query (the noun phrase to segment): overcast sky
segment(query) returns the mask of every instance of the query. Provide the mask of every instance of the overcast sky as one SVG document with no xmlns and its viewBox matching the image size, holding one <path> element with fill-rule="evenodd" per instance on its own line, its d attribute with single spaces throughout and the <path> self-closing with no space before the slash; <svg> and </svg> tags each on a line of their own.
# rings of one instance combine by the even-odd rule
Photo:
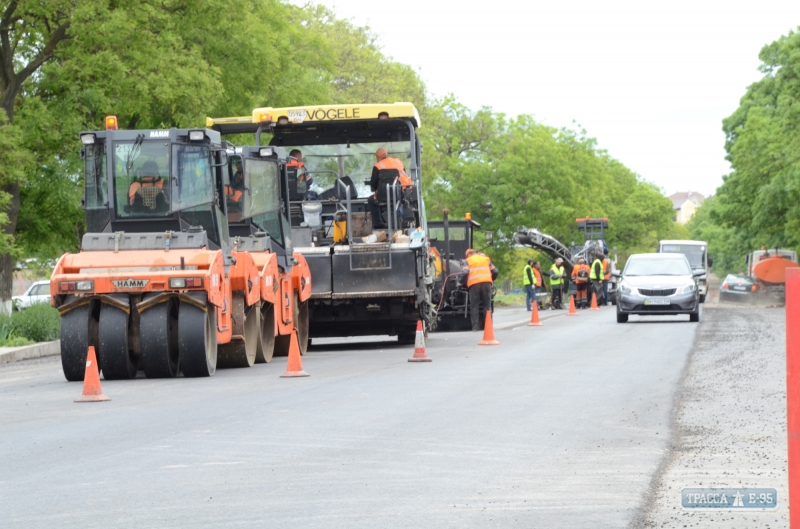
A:
<svg viewBox="0 0 800 529">
<path fill-rule="evenodd" d="M 434 97 L 453 92 L 461 102 L 474 109 L 486 105 L 509 115 L 528 113 L 547 124 L 559 127 L 579 123 L 614 157 L 668 193 L 691 190 L 712 194 L 730 168 L 725 158 L 721 121 L 735 110 L 748 85 L 760 78 L 758 54 L 762 46 L 800 26 L 800 0 L 731 1 L 673 0 L 669 2 L 580 0 L 568 2 L 531 0 L 454 1 L 434 0 L 317 0 L 359 25 L 371 25 L 387 55 L 417 68 Z"/>
</svg>

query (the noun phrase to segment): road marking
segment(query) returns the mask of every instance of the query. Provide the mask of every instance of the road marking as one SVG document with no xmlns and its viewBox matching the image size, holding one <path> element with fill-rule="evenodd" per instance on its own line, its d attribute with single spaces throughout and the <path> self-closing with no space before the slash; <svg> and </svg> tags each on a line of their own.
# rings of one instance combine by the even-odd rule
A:
<svg viewBox="0 0 800 529">
<path fill-rule="evenodd" d="M 186 468 L 190 466 L 188 465 L 166 465 L 168 466 L 163 466 L 159 468 L 165 469 L 174 468 Z"/>
</svg>

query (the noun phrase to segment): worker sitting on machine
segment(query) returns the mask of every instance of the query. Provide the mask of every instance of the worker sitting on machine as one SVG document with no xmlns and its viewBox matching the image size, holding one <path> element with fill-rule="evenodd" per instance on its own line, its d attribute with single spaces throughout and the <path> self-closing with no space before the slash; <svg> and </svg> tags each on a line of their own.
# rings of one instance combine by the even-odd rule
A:
<svg viewBox="0 0 800 529">
<path fill-rule="evenodd" d="M 162 213 L 168 210 L 167 200 L 164 191 L 164 180 L 159 174 L 158 165 L 152 160 L 144 163 L 138 172 L 139 176 L 134 177 L 134 181 L 129 185 L 128 192 L 129 205 L 132 211 L 139 213 Z"/>
<path fill-rule="evenodd" d="M 240 162 L 234 164 L 235 170 L 231 180 L 230 185 L 225 185 L 225 192 L 228 211 L 230 213 L 242 213 L 244 183 L 242 165 Z M 233 218 L 230 220 L 239 220 L 239 218 Z"/>
<path fill-rule="evenodd" d="M 405 173 L 403 162 L 396 158 L 388 157 L 388 153 L 385 148 L 379 148 L 375 154 L 377 162 L 373 167 L 370 184 L 373 195 L 367 200 L 372 216 L 373 227 L 378 229 L 387 227 L 381 208 L 387 204 L 389 197 L 385 196 L 387 184 L 400 184 L 403 195 L 413 188 L 413 180 Z"/>
</svg>

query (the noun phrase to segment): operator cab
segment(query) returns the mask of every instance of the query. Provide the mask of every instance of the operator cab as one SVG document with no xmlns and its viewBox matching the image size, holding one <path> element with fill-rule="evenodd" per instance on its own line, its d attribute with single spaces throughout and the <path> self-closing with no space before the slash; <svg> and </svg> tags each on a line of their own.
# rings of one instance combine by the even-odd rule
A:
<svg viewBox="0 0 800 529">
<path fill-rule="evenodd" d="M 285 205 L 289 194 L 286 157 L 284 149 L 269 147 L 237 147 L 229 151 L 228 176 L 229 180 L 226 184 L 226 199 L 229 215 L 229 230 L 235 246 L 254 251 L 268 251 L 279 256 L 281 266 L 289 270 L 292 265 L 289 261 L 292 255 L 291 230 Z"/>
<path fill-rule="evenodd" d="M 206 232 L 209 250 L 228 246 L 228 230 L 225 205 L 219 198 L 225 196 L 224 185 L 227 155 L 221 144 L 218 132 L 206 129 L 116 130 L 116 118 L 107 118 L 107 130 L 81 133 L 85 188 L 84 206 L 88 233 L 101 233 Z"/>
</svg>

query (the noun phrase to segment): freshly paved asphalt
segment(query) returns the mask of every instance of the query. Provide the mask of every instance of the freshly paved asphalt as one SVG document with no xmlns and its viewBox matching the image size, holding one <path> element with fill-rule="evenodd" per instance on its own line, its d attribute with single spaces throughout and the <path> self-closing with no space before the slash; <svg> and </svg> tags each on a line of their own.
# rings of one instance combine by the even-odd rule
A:
<svg viewBox="0 0 800 529">
<path fill-rule="evenodd" d="M 684 318 L 634 319 L 624 326 L 615 322 L 613 306 L 569 318 L 548 313 L 543 327 L 513 327 L 516 313 L 498 311 L 498 347 L 478 346 L 479 333 L 432 334 L 426 347 L 432 363 L 407 363 L 414 348 L 390 343 L 317 343 L 302 360 L 310 378 L 284 379 L 285 359 L 247 369 L 219 371 L 210 379 L 107 381 L 102 384 L 110 403 L 76 404 L 81 384 L 64 382 L 57 357 L 0 366 L 0 527 L 365 527 L 500 527 L 621 528 L 634 521 L 667 448 L 671 410 L 697 326 Z"/>
</svg>

